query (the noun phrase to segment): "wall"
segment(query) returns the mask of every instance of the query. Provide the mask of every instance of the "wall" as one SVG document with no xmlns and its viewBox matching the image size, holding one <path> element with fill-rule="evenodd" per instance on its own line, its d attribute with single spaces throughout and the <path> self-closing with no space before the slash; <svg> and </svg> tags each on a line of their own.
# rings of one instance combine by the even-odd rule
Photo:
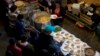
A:
<svg viewBox="0 0 100 56">
<path fill-rule="evenodd" d="M 86 2 L 90 4 L 93 3 L 97 5 L 100 5 L 100 0 L 86 0 Z"/>
<path fill-rule="evenodd" d="M 78 0 L 78 2 L 82 1 L 86 1 L 84 2 L 90 4 L 93 3 L 97 5 L 100 6 L 100 0 Z"/>
</svg>

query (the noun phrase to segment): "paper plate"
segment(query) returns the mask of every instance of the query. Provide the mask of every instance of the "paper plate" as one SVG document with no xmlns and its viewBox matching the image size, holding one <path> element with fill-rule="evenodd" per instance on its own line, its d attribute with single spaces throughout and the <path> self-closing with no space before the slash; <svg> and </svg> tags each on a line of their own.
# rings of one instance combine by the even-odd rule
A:
<svg viewBox="0 0 100 56">
<path fill-rule="evenodd" d="M 62 50 L 65 52 L 70 52 L 72 50 L 68 45 L 64 45 L 66 46 L 63 46 Z"/>
<path fill-rule="evenodd" d="M 52 19 L 57 19 L 58 16 L 54 14 L 53 14 L 49 17 Z"/>
</svg>

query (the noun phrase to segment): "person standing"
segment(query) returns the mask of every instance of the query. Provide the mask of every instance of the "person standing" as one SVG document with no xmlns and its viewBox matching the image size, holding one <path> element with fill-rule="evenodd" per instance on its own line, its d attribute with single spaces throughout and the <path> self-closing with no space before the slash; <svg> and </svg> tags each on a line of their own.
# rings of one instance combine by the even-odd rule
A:
<svg viewBox="0 0 100 56">
<path fill-rule="evenodd" d="M 17 46 L 16 44 L 16 40 L 12 38 L 12 39 L 9 40 L 9 45 L 7 47 L 7 51 L 9 51 L 9 55 L 6 53 L 6 56 L 10 56 L 8 55 L 17 56 L 22 56 L 22 49 Z"/>
<path fill-rule="evenodd" d="M 15 24 L 16 32 L 16 36 L 18 40 L 19 40 L 21 36 L 25 34 L 25 25 L 23 19 L 23 15 L 21 14 L 20 13 L 17 17 L 16 23 Z"/>
<path fill-rule="evenodd" d="M 0 0 L 0 20 L 3 22 L 4 28 L 5 31 L 8 32 L 9 22 L 8 15 L 7 17 L 8 11 L 8 5 L 6 1 L 4 0 Z"/>
<path fill-rule="evenodd" d="M 96 10 L 92 17 L 92 21 L 95 23 L 92 24 L 92 28 L 94 31 L 97 27 L 97 26 L 100 22 L 100 16 L 99 11 Z"/>
<path fill-rule="evenodd" d="M 52 6 L 52 14 L 58 15 L 57 16 L 57 18 L 56 19 L 52 19 L 53 25 L 60 25 L 61 26 L 64 19 L 63 18 L 66 12 L 65 11 L 61 6 L 60 3 L 57 2 L 53 4 L 55 5 Z"/>
</svg>

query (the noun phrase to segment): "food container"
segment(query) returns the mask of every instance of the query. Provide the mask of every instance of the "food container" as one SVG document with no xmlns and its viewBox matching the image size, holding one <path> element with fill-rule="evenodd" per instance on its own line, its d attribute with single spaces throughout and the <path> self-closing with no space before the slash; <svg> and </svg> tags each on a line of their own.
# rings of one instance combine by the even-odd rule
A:
<svg viewBox="0 0 100 56">
<path fill-rule="evenodd" d="M 48 24 L 50 23 L 50 14 L 47 14 L 49 13 L 42 11 L 38 11 L 40 12 L 35 12 L 32 19 L 35 24 L 35 27 L 41 30 L 46 28 L 43 28 Z"/>
<path fill-rule="evenodd" d="M 54 14 L 53 14 L 49 17 L 52 19 L 57 19 L 58 16 Z"/>
<path fill-rule="evenodd" d="M 94 56 L 95 55 L 95 51 L 91 48 L 86 48 L 85 51 L 85 55 L 88 56 Z"/>
<path fill-rule="evenodd" d="M 21 8 L 25 6 L 25 2 L 23 1 L 16 1 L 15 4 L 19 10 L 19 8 Z"/>
</svg>

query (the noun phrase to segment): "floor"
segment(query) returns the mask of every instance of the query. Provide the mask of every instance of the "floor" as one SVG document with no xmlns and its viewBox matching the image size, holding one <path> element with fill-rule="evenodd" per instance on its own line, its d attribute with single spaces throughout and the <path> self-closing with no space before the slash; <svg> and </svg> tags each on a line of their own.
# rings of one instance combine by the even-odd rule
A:
<svg viewBox="0 0 100 56">
<path fill-rule="evenodd" d="M 95 50 L 96 50 L 100 52 L 100 39 L 99 41 L 100 36 L 97 36 L 95 32 L 93 31 L 89 31 L 91 30 L 85 29 L 80 28 L 74 24 L 76 23 L 71 20 L 67 19 L 68 20 L 64 20 L 64 23 L 63 28 L 64 28 L 68 31 L 73 34 L 78 38 L 79 38 L 83 41 L 87 43 L 89 45 Z M 73 23 L 72 24 L 72 22 L 73 22 Z"/>
<path fill-rule="evenodd" d="M 70 19 L 65 19 L 63 25 L 64 30 L 65 29 L 79 38 L 83 41 L 87 43 L 89 45 L 95 50 L 100 51 L 100 47 L 99 43 L 100 43 L 98 39 L 96 38 L 98 38 L 95 33 L 95 32 L 84 29 L 78 28 L 73 21 L 69 20 Z M 7 36 L 3 29 L 3 27 L 1 23 L 0 26 L 0 31 L 2 34 L 2 36 L 0 36 L 0 56 L 5 56 L 5 51 L 8 44 L 8 41 L 10 37 Z M 73 22 L 73 23 L 72 24 L 72 22 Z"/>
<path fill-rule="evenodd" d="M 9 37 L 7 37 L 6 32 L 5 32 L 1 22 L 0 23 L 0 33 L 2 33 L 2 35 L 0 37 L 0 56 L 5 56 L 5 53 L 6 47 L 8 44 Z"/>
</svg>

